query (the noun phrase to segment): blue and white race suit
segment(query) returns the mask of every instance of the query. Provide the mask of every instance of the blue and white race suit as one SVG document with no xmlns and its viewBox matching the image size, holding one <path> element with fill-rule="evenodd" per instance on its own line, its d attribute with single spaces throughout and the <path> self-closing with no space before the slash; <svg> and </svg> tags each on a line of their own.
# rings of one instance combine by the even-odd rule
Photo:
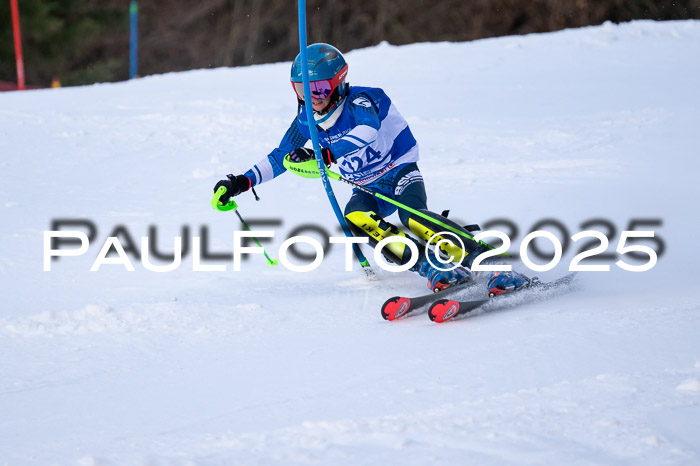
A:
<svg viewBox="0 0 700 466">
<path fill-rule="evenodd" d="M 344 106 L 335 110 L 341 113 L 333 125 L 325 129 L 316 126 L 321 147 L 330 149 L 338 164 L 340 175 L 360 185 L 366 185 L 381 177 L 397 166 L 418 161 L 418 145 L 407 123 L 382 89 L 352 86 L 344 100 L 339 105 Z M 293 150 L 304 146 L 310 138 L 309 128 L 305 112 L 300 112 L 291 125 L 278 147 L 244 174 L 252 181 L 253 186 L 270 180 L 285 172 L 283 162 L 285 155 Z"/>
</svg>

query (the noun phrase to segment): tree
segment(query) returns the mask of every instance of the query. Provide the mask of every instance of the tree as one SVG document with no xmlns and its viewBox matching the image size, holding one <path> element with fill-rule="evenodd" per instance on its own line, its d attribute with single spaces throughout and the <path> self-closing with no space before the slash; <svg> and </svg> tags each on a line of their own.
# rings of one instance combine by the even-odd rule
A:
<svg viewBox="0 0 700 466">
<path fill-rule="evenodd" d="M 384 40 L 396 45 L 429 41 L 466 41 L 480 38 L 548 31 L 599 24 L 607 20 L 618 22 L 640 19 L 658 20 L 700 18 L 700 0 L 401 0 L 307 0 L 308 42 L 330 42 L 343 51 L 374 45 Z M 297 2 L 290 0 L 142 0 L 139 5 L 139 72 L 143 75 L 200 68 L 247 65 L 292 60 L 298 52 Z M 28 83 L 48 85 L 53 76 L 58 76 L 64 84 L 80 84 L 128 79 L 129 29 L 128 0 L 20 0 L 26 77 Z M 16 76 L 8 0 L 0 0 L 0 80 L 14 81 Z"/>
<path fill-rule="evenodd" d="M 19 6 L 26 79 L 29 84 L 48 86 L 54 76 L 59 77 L 64 84 L 81 84 L 127 78 L 128 69 L 122 70 L 128 62 L 128 15 L 126 2 L 110 0 L 97 1 L 61 0 L 22 0 Z M 9 1 L 0 0 L 0 80 L 14 81 L 16 77 L 15 62 Z"/>
</svg>

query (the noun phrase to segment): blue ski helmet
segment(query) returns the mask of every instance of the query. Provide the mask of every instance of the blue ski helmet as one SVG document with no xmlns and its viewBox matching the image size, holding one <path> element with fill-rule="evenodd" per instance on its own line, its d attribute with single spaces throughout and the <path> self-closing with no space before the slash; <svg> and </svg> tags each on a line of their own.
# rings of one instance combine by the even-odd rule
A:
<svg viewBox="0 0 700 466">
<path fill-rule="evenodd" d="M 310 85 L 312 97 L 323 98 L 332 97 L 331 101 L 336 102 L 343 98 L 348 90 L 345 80 L 348 70 L 348 66 L 342 54 L 337 48 L 325 43 L 318 43 L 307 46 L 307 55 Z M 301 59 L 301 53 L 299 53 L 292 64 L 291 71 L 291 83 L 299 100 L 303 102 L 303 85 Z"/>
</svg>

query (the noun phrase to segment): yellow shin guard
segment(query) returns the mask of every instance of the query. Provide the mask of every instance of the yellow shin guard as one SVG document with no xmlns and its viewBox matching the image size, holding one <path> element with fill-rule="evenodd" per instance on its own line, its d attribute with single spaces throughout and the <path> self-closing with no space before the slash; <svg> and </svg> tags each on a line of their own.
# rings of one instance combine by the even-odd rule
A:
<svg viewBox="0 0 700 466">
<path fill-rule="evenodd" d="M 452 262 L 470 265 L 472 261 L 467 259 L 470 253 L 479 247 L 479 244 L 474 241 L 464 237 L 458 236 L 464 245 L 464 250 L 454 238 L 455 234 L 448 231 L 446 235 L 437 233 L 445 233 L 446 229 L 434 223 L 429 220 L 412 214 L 409 220 L 409 227 L 412 232 L 421 239 L 433 245 L 440 243 L 440 250 L 446 255 L 453 258 Z M 443 223 L 447 224 L 462 231 L 462 227 L 444 217 L 425 211 L 428 214 L 434 216 Z"/>
<path fill-rule="evenodd" d="M 373 211 L 354 211 L 345 216 L 349 223 L 350 228 L 356 236 L 364 235 L 369 237 L 372 244 L 375 245 L 382 240 L 393 236 L 397 236 L 411 239 L 405 233 L 395 226 L 385 221 Z M 388 244 L 382 249 L 382 253 L 388 260 L 399 265 L 404 264 L 411 258 L 411 251 L 405 243 L 396 241 Z"/>
</svg>

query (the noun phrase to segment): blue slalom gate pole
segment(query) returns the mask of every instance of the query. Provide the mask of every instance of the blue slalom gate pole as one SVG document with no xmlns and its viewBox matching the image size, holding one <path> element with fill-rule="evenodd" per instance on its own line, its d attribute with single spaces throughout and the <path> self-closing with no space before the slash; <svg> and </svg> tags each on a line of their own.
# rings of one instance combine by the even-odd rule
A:
<svg viewBox="0 0 700 466">
<path fill-rule="evenodd" d="M 129 78 L 132 79 L 138 76 L 138 4 L 136 0 L 132 0 L 130 4 L 130 69 Z"/>
<path fill-rule="evenodd" d="M 327 196 L 337 218 L 346 236 L 352 238 L 353 236 L 341 211 L 329 181 L 323 160 L 314 118 L 313 114 L 313 110 L 310 98 L 305 98 L 305 110 L 310 134 L 321 179 L 323 183 Z M 307 58 L 306 17 L 306 4 L 305 0 L 298 0 L 299 33 L 300 51 L 302 70 L 302 78 L 304 90 L 304 96 L 310 96 L 309 72 Z M 369 263 L 361 251 L 358 244 L 353 244 L 353 249 L 360 263 L 369 277 L 375 276 Z"/>
</svg>

